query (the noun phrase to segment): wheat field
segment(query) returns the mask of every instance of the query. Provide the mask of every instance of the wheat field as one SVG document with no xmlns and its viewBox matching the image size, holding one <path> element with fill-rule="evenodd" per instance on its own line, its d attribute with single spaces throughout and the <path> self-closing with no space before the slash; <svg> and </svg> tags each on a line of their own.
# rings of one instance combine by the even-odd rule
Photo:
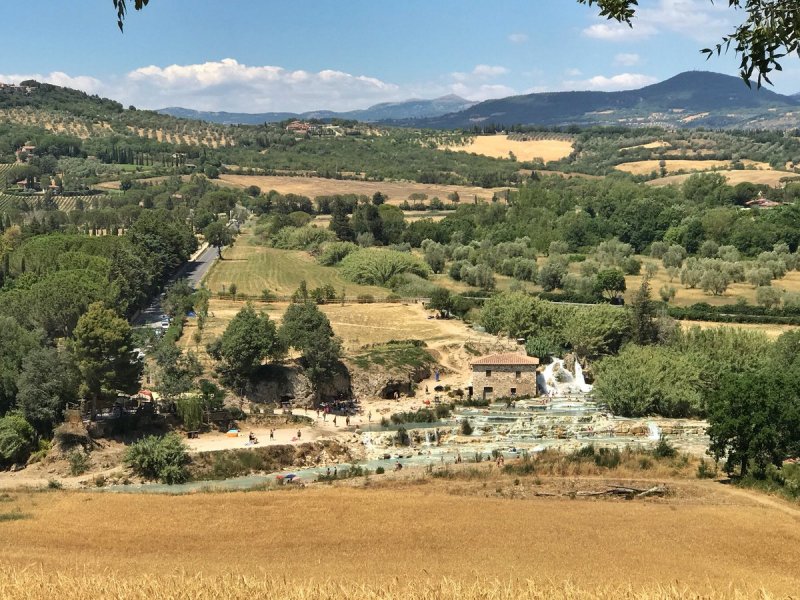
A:
<svg viewBox="0 0 800 600">
<path fill-rule="evenodd" d="M 693 484 L 704 492 L 648 501 L 609 501 L 532 497 L 512 499 L 505 494 L 509 488 L 529 494 L 537 485 L 534 479 L 494 479 L 466 495 L 449 482 L 414 476 L 402 484 L 388 486 L 389 474 L 346 486 L 173 496 L 165 495 L 59 492 L 9 494 L 1 510 L 23 517 L 0 523 L 0 595 L 4 598 L 357 598 L 461 598 L 465 600 L 519 598 L 715 598 L 786 597 L 800 589 L 800 524 L 796 510 L 757 503 L 745 495 L 711 491 L 715 483 Z"/>
<path fill-rule="evenodd" d="M 707 171 L 715 169 L 727 169 L 730 165 L 730 161 L 716 160 L 695 160 L 667 159 L 664 161 L 667 173 L 674 173 L 678 171 Z M 658 172 L 660 169 L 660 160 L 655 159 L 649 160 L 634 161 L 620 164 L 614 168 L 636 175 L 648 175 L 653 172 Z M 770 170 L 769 164 L 750 160 L 742 160 L 743 164 L 757 170 Z"/>
<path fill-rule="evenodd" d="M 314 177 L 270 176 L 222 174 L 219 181 L 241 188 L 256 185 L 264 192 L 275 190 L 283 194 L 292 193 L 309 197 L 342 194 L 363 194 L 371 197 L 375 192 L 379 191 L 388 196 L 390 204 L 399 204 L 408 199 L 409 195 L 413 193 L 427 194 L 429 198 L 437 197 L 446 202 L 450 193 L 457 192 L 462 202 L 472 201 L 475 196 L 480 200 L 489 201 L 495 193 L 503 193 L 509 188 L 483 188 L 471 186 L 436 184 L 425 184 L 401 181 L 386 181 L 376 182 L 352 180 L 339 180 Z"/>
<path fill-rule="evenodd" d="M 782 178 L 787 178 L 800 179 L 800 174 L 784 171 L 769 169 L 757 169 L 755 170 L 725 170 L 715 171 L 725 177 L 729 185 L 735 185 L 739 183 L 746 182 L 769 185 L 773 187 L 780 186 Z M 682 174 L 680 175 L 672 175 L 661 178 L 651 180 L 646 182 L 647 185 L 660 186 L 674 184 L 682 184 L 691 174 Z"/>
<path fill-rule="evenodd" d="M 469 144 L 461 146 L 446 146 L 442 148 L 451 150 L 467 152 L 495 158 L 509 158 L 509 152 L 513 153 L 518 161 L 530 161 L 538 158 L 545 162 L 560 160 L 570 155 L 573 149 L 573 143 L 569 141 L 550 139 L 520 141 L 511 139 L 505 134 L 477 136 L 472 138 Z"/>
</svg>

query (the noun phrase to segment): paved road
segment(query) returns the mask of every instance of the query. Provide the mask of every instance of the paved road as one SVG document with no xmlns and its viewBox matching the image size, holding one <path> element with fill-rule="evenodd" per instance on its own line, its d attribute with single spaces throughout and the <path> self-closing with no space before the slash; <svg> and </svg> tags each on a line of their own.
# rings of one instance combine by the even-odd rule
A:
<svg viewBox="0 0 800 600">
<path fill-rule="evenodd" d="M 217 248 L 208 247 L 197 256 L 194 261 L 189 261 L 182 266 L 170 279 L 168 283 L 181 278 L 186 278 L 192 287 L 197 287 L 205 274 L 206 274 L 218 256 Z M 162 311 L 161 306 L 161 298 L 157 296 L 151 300 L 147 308 L 140 312 L 133 324 L 137 326 L 145 326 L 158 327 L 160 323 Z"/>
</svg>

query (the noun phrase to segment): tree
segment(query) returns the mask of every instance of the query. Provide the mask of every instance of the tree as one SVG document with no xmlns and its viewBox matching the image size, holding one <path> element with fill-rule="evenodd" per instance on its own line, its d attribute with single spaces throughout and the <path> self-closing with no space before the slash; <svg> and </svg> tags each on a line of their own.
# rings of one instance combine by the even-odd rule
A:
<svg viewBox="0 0 800 600">
<path fill-rule="evenodd" d="M 769 309 L 777 307 L 780 303 L 783 295 L 780 290 L 770 286 L 761 286 L 756 289 L 756 300 L 759 305 Z"/>
<path fill-rule="evenodd" d="M 35 433 L 33 428 L 20 413 L 12 412 L 0 418 L 0 465 L 6 466 L 18 462 L 22 462 L 26 460 L 34 446 Z"/>
<path fill-rule="evenodd" d="M 67 402 L 74 402 L 77 397 L 78 379 L 74 364 L 66 353 L 53 348 L 39 348 L 28 353 L 22 363 L 22 370 L 18 382 L 17 405 L 25 419 L 35 428 L 40 435 L 49 435 L 54 425 L 60 421 Z"/>
<path fill-rule="evenodd" d="M 655 342 L 657 338 L 658 330 L 655 318 L 655 308 L 651 296 L 651 291 L 649 279 L 645 277 L 633 298 L 631 302 L 630 309 L 631 333 L 633 342 L 640 345 L 647 345 Z"/>
<path fill-rule="evenodd" d="M 757 372 L 743 373 L 729 373 L 723 376 L 720 386 L 710 397 L 708 411 L 710 445 L 709 452 L 718 460 L 725 457 L 729 474 L 738 464 L 741 476 L 747 475 L 751 462 L 761 472 L 770 464 L 781 465 L 786 456 L 786 443 L 790 438 L 792 429 L 797 427 L 796 419 L 798 402 L 795 394 L 787 395 L 786 382 L 771 369 L 765 369 Z"/>
<path fill-rule="evenodd" d="M 428 305 L 429 309 L 438 311 L 442 318 L 447 318 L 453 310 L 453 300 L 449 290 L 441 287 L 436 287 L 432 293 Z"/>
<path fill-rule="evenodd" d="M 372 201 L 373 205 L 378 206 L 384 204 L 388 197 L 379 191 L 376 191 L 372 197 Z"/>
<path fill-rule="evenodd" d="M 209 353 L 217 360 L 221 362 L 220 369 L 226 379 L 241 390 L 256 372 L 266 358 L 277 360 L 282 357 L 284 350 L 278 337 L 275 323 L 265 313 L 257 314 L 249 302 L 231 321 L 221 337 L 209 347 Z"/>
<path fill-rule="evenodd" d="M 194 354 L 190 352 L 185 354 L 171 340 L 163 339 L 154 353 L 156 364 L 158 368 L 157 389 L 165 398 L 172 399 L 192 389 L 194 380 L 202 373 L 202 367 Z"/>
<path fill-rule="evenodd" d="M 91 401 L 95 410 L 97 401 L 105 393 L 112 393 L 117 390 L 133 393 L 138 387 L 142 366 L 140 362 L 133 353 L 133 344 L 130 325 L 112 310 L 106 308 L 100 303 L 93 303 L 79 320 L 73 332 L 71 347 L 81 378 L 82 391 Z"/>
<path fill-rule="evenodd" d="M 595 285 L 595 291 L 596 293 L 605 295 L 607 299 L 611 300 L 626 290 L 626 283 L 624 274 L 621 270 L 614 268 L 599 271 L 596 276 Z"/>
<path fill-rule="evenodd" d="M 340 341 L 334 337 L 333 330 L 327 317 L 313 302 L 291 303 L 284 315 L 279 335 L 286 345 L 302 352 L 302 360 L 306 373 L 314 388 L 315 398 L 319 400 L 322 386 L 336 375 L 339 368 L 342 350 Z"/>
<path fill-rule="evenodd" d="M 18 388 L 18 381 L 24 359 L 27 354 L 40 346 L 41 342 L 40 336 L 28 331 L 20 325 L 15 319 L 10 317 L 0 316 L 0 414 L 4 414 L 14 406 Z"/>
<path fill-rule="evenodd" d="M 222 259 L 221 251 L 222 247 L 230 245 L 233 240 L 233 236 L 227 225 L 219 221 L 212 221 L 203 231 L 203 236 L 210 246 L 217 248 L 219 258 Z"/>
<path fill-rule="evenodd" d="M 551 257 L 539 270 L 537 277 L 537 283 L 541 286 L 543 290 L 549 292 L 562 287 L 563 278 L 567 275 L 567 268 L 566 261 L 559 260 L 558 257 Z"/>
</svg>

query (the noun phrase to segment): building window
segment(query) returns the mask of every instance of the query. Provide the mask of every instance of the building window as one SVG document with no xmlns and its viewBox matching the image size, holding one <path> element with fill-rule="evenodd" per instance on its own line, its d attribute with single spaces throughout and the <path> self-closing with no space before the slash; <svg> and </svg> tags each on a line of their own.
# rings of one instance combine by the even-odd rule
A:
<svg viewBox="0 0 800 600">
<path fill-rule="evenodd" d="M 521 371 L 516 371 L 515 374 L 515 378 L 516 380 L 520 380 L 521 378 Z"/>
<path fill-rule="evenodd" d="M 488 377 L 490 377 L 492 372 L 491 370 L 486 370 L 485 372 L 485 376 Z"/>
<path fill-rule="evenodd" d="M 510 391 L 511 396 L 515 396 L 517 392 L 517 389 L 515 388 L 511 388 Z"/>
</svg>

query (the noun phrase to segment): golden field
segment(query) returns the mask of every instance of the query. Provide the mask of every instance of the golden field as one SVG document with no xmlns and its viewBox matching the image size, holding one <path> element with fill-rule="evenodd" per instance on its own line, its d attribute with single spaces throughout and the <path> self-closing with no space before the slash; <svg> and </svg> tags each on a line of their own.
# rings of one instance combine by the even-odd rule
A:
<svg viewBox="0 0 800 600">
<path fill-rule="evenodd" d="M 508 135 L 502 134 L 495 135 L 476 136 L 471 139 L 470 143 L 462 146 L 445 146 L 441 149 L 467 152 L 495 158 L 509 158 L 509 152 L 513 153 L 518 161 L 531 161 L 538 158 L 545 162 L 560 160 L 570 155 L 573 149 L 573 143 L 565 140 L 531 140 L 521 141 L 510 139 Z"/>
<path fill-rule="evenodd" d="M 517 486 L 509 477 L 499 477 L 467 484 L 432 479 L 413 473 L 391 484 L 394 475 L 376 476 L 350 485 L 274 491 L 206 493 L 179 496 L 65 492 L 6 494 L 1 512 L 25 517 L 0 523 L 0 596 L 11 599 L 24 598 L 427 598 L 697 598 L 788 597 L 800 588 L 800 513 L 789 505 L 711 482 L 674 482 L 674 498 L 630 501 L 534 497 L 537 481 L 524 476 Z"/>
<path fill-rule="evenodd" d="M 222 174 L 219 181 L 241 188 L 256 185 L 264 192 L 275 190 L 283 194 L 291 193 L 306 196 L 312 199 L 317 196 L 341 194 L 363 194 L 371 197 L 375 192 L 379 191 L 388 196 L 390 204 L 400 204 L 413 193 L 425 193 L 430 198 L 437 197 L 446 202 L 448 194 L 455 191 L 459 194 L 462 202 L 470 201 L 476 196 L 481 200 L 489 201 L 495 192 L 500 193 L 509 188 L 482 188 L 478 187 L 438 184 L 422 184 L 414 182 L 392 181 L 375 182 L 352 180 L 341 180 L 313 177 L 271 176 L 257 176 Z"/>
<path fill-rule="evenodd" d="M 669 159 L 665 160 L 666 173 L 674 173 L 678 171 L 706 171 L 714 169 L 724 169 L 730 166 L 730 161 L 716 160 L 692 160 Z M 643 160 L 619 164 L 614 168 L 636 175 L 648 175 L 653 172 L 658 172 L 660 169 L 659 160 Z M 759 169 L 769 170 L 770 166 L 766 163 L 747 160 L 743 160 L 742 164 Z"/>
<path fill-rule="evenodd" d="M 729 185 L 734 185 L 744 182 L 769 185 L 775 187 L 780 186 L 782 178 L 791 178 L 800 179 L 800 174 L 784 171 L 769 169 L 758 169 L 754 170 L 722 170 L 716 171 L 725 177 Z M 681 174 L 668 176 L 652 180 L 646 182 L 647 185 L 660 186 L 674 184 L 682 184 L 691 174 Z"/>
</svg>

